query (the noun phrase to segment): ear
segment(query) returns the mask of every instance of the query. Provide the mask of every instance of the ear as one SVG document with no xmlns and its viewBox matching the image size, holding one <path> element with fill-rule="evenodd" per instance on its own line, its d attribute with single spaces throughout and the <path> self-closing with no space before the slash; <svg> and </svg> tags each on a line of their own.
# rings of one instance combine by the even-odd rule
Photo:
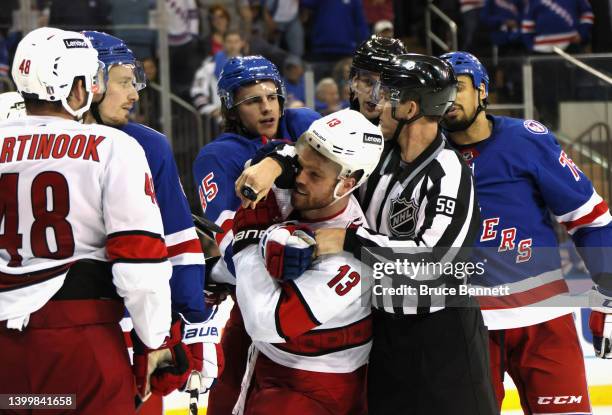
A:
<svg viewBox="0 0 612 415">
<path fill-rule="evenodd" d="M 479 96 L 481 101 L 482 101 L 487 98 L 486 89 L 486 87 L 484 83 L 481 83 L 479 90 Z"/>
<path fill-rule="evenodd" d="M 356 181 L 355 177 L 350 177 L 341 179 L 341 185 L 339 193 L 340 196 L 344 196 L 347 193 L 356 185 Z"/>
<path fill-rule="evenodd" d="M 87 92 L 85 89 L 84 83 L 82 79 L 77 79 L 74 83 L 67 101 L 70 106 L 74 109 L 81 108 L 87 100 Z"/>
<path fill-rule="evenodd" d="M 405 111 L 407 111 L 403 117 L 401 118 L 410 119 L 417 115 L 419 108 L 418 110 L 418 105 L 416 101 L 410 100 L 409 99 L 404 106 Z"/>
</svg>

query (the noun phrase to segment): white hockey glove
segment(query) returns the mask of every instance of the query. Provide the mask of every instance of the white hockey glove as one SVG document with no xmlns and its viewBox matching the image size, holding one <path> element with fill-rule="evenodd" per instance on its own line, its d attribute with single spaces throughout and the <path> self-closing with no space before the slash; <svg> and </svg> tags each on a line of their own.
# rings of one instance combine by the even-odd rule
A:
<svg viewBox="0 0 612 415">
<path fill-rule="evenodd" d="M 590 301 L 592 305 L 592 310 L 589 322 L 589 326 L 593 335 L 593 344 L 596 356 L 605 359 L 612 359 L 612 292 L 606 291 L 600 287 L 591 291 L 590 297 Z"/>
</svg>

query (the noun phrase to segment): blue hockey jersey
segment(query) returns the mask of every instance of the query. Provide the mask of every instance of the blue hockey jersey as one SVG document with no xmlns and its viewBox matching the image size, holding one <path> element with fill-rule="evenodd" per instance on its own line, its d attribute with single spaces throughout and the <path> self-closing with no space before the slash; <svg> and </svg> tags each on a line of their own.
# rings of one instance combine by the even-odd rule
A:
<svg viewBox="0 0 612 415">
<path fill-rule="evenodd" d="M 477 260 L 484 264 L 484 273 L 474 275 L 471 280 L 473 286 L 490 287 L 507 287 L 508 291 L 499 296 L 480 297 L 486 324 L 492 330 L 532 325 L 565 314 L 569 311 L 559 307 L 538 307 L 567 292 L 568 288 L 563 278 L 557 240 L 552 221 L 557 220 L 572 237 L 593 277 L 596 282 L 612 269 L 612 259 L 600 254 L 599 247 L 612 247 L 612 220 L 607 203 L 598 195 L 590 181 L 561 148 L 552 133 L 543 125 L 536 121 L 492 116 L 486 116 L 494 124 L 490 138 L 472 145 L 456 146 L 471 167 L 475 176 L 477 194 L 481 211 L 482 225 L 477 241 Z"/>
<path fill-rule="evenodd" d="M 200 151 L 193 165 L 193 173 L 204 216 L 224 229 L 224 233 L 215 234 L 216 241 L 224 258 L 230 273 L 234 275 L 234 268 L 231 258 L 231 241 L 233 237 L 232 230 L 234 213 L 240 205 L 240 199 L 236 196 L 234 184 L 242 172 L 245 164 L 265 142 L 261 137 L 244 137 L 240 135 L 231 133 L 223 133 L 212 142 L 204 146 Z M 286 109 L 280 120 L 277 139 L 296 141 L 302 133 L 306 131 L 313 121 L 320 118 L 319 114 L 308 108 Z M 225 275 L 231 279 L 220 281 L 233 283 L 233 276 Z"/>
<path fill-rule="evenodd" d="M 588 0 L 529 0 L 527 4 L 521 25 L 524 41 L 528 49 L 538 52 L 551 53 L 554 46 L 564 49 L 570 44 L 572 39 L 579 33 L 583 43 L 589 40 L 594 18 L 593 12 Z"/>
<path fill-rule="evenodd" d="M 173 267 L 173 273 L 170 282 L 173 311 L 180 312 L 188 322 L 193 323 L 205 322 L 209 313 L 205 306 L 203 293 L 204 285 L 204 256 L 193 223 L 189 206 L 180 181 L 176 164 L 171 148 L 165 136 L 158 132 L 141 124 L 129 123 L 120 129 L 134 138 L 143 148 L 152 173 L 152 184 L 149 190 L 155 192 L 150 196 L 156 199 L 161 213 L 169 259 Z"/>
<path fill-rule="evenodd" d="M 485 4 L 480 13 L 481 22 L 489 29 L 491 40 L 495 45 L 505 45 L 511 43 L 517 43 L 521 41 L 521 32 L 520 27 L 524 6 L 524 0 L 486 0 Z M 515 22 L 516 28 L 507 23 L 511 21 Z"/>
</svg>

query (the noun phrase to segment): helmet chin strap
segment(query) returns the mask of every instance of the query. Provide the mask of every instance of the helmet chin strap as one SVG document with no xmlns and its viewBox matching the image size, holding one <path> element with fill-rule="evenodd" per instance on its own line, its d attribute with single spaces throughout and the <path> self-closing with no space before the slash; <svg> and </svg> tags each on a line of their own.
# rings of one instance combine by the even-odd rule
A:
<svg viewBox="0 0 612 415">
<path fill-rule="evenodd" d="M 73 110 L 68 103 L 67 98 L 62 98 L 61 101 L 63 108 L 70 114 L 75 117 L 76 117 L 77 121 L 82 122 L 84 114 L 89 110 L 91 105 L 94 93 L 87 91 L 87 100 L 84 106 L 77 110 Z"/>
<path fill-rule="evenodd" d="M 446 126 L 444 122 L 442 122 L 442 124 L 443 128 L 449 132 L 455 132 L 464 131 L 470 128 L 472 125 L 476 120 L 480 112 L 484 111 L 487 105 L 483 105 L 482 101 L 479 93 L 478 98 L 478 106 L 473 116 L 470 120 L 465 126 L 451 127 Z"/>
<path fill-rule="evenodd" d="M 419 108 L 419 113 L 409 119 L 401 119 L 396 117 L 396 107 L 392 105 L 392 118 L 398 122 L 391 141 L 396 141 L 399 137 L 402 130 L 405 126 L 410 124 L 424 116 L 424 115 Z"/>
<path fill-rule="evenodd" d="M 106 93 L 106 91 L 105 91 L 102 96 L 102 97 L 98 102 L 94 103 L 91 104 L 90 111 L 94 118 L 98 124 L 105 125 L 105 124 L 102 119 L 99 109 L 100 104 L 101 104 L 105 97 Z"/>
</svg>

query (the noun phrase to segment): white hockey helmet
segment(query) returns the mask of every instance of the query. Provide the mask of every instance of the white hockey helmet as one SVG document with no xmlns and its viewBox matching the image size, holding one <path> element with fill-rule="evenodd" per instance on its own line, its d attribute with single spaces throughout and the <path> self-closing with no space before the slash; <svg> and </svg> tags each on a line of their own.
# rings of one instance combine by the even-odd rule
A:
<svg viewBox="0 0 612 415">
<path fill-rule="evenodd" d="M 384 141 L 380 128 L 371 123 L 366 117 L 359 112 L 349 109 L 345 109 L 330 114 L 313 122 L 303 136 L 305 141 L 315 150 L 328 159 L 338 164 L 341 168 L 339 178 L 345 178 L 356 172 L 361 170 L 363 174 L 348 194 L 353 191 L 366 181 L 378 164 L 384 147 Z M 334 192 L 334 198 L 338 199 L 337 192 L 341 183 L 338 183 Z"/>
<path fill-rule="evenodd" d="M 18 44 L 12 67 L 12 76 L 19 92 L 26 98 L 30 96 L 44 101 L 61 101 L 63 108 L 72 115 L 80 119 L 89 109 L 94 93 L 103 93 L 102 76 L 103 65 L 98 61 L 97 52 L 86 37 L 80 33 L 53 28 L 43 27 L 30 32 Z M 88 93 L 88 100 L 82 108 L 74 110 L 68 105 L 67 100 L 76 77 L 83 77 L 85 82 L 85 88 Z"/>
<path fill-rule="evenodd" d="M 27 115 L 23 98 L 18 92 L 8 92 L 0 94 L 0 121 L 3 121 L 11 119 L 17 119 Z"/>
</svg>

